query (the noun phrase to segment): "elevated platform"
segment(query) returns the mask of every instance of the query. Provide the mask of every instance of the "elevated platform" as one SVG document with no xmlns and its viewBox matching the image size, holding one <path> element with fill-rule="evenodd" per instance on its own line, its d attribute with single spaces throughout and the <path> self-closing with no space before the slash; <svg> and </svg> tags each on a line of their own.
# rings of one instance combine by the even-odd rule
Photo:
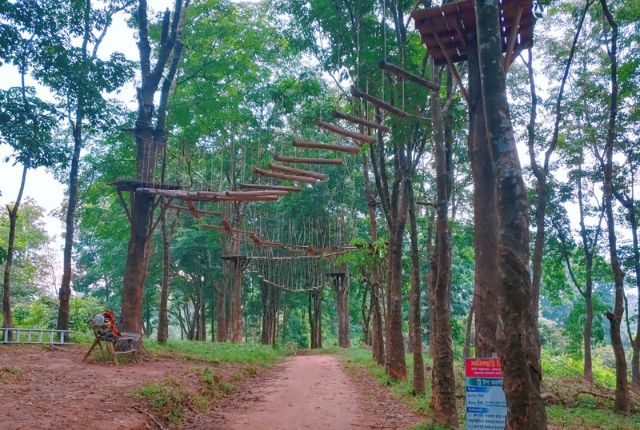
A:
<svg viewBox="0 0 640 430">
<path fill-rule="evenodd" d="M 438 7 L 416 10 L 411 15 L 414 20 L 416 29 L 420 32 L 423 42 L 437 65 L 443 65 L 467 60 L 467 37 L 476 33 L 476 24 L 474 6 L 474 0 L 461 0 Z M 532 0 L 500 0 L 502 44 L 507 64 L 523 50 L 532 46 L 533 36 L 533 23 Z"/>
</svg>

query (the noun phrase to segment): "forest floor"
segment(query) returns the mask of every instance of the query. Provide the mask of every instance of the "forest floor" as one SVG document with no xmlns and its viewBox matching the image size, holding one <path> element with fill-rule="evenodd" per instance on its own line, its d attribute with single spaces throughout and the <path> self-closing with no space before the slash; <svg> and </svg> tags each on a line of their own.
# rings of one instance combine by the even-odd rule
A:
<svg viewBox="0 0 640 430">
<path fill-rule="evenodd" d="M 374 378 L 368 375 L 353 376 L 333 355 L 302 355 L 285 358 L 260 347 L 222 346 L 216 347 L 209 343 L 197 343 L 194 347 L 170 346 L 162 348 L 149 344 L 150 356 L 138 364 L 124 362 L 118 366 L 103 362 L 96 354 L 87 364 L 81 361 L 89 345 L 72 345 L 61 347 L 46 347 L 31 345 L 16 345 L 0 347 L 0 430 L 49 429 L 53 428 L 105 430 L 162 429 L 221 429 L 228 430 L 251 429 L 404 429 L 424 421 L 423 417 L 393 400 L 389 390 L 378 386 Z"/>
</svg>

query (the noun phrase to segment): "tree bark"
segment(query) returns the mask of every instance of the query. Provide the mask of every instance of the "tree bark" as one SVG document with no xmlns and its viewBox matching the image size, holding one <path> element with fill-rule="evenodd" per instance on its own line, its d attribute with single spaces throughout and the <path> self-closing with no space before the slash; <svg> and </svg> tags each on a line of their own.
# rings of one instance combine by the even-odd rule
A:
<svg viewBox="0 0 640 430">
<path fill-rule="evenodd" d="M 348 273 L 333 275 L 332 287 L 336 295 L 337 310 L 338 318 L 338 346 L 344 348 L 348 348 L 351 346 L 350 341 L 350 326 L 348 301 L 349 297 L 349 278 Z"/>
<path fill-rule="evenodd" d="M 373 262 L 369 279 L 369 285 L 371 296 L 372 320 L 372 333 L 371 337 L 372 345 L 372 354 L 375 361 L 382 366 L 385 362 L 385 350 L 383 332 L 383 322 L 381 304 L 380 298 L 382 293 L 381 283 L 382 277 L 377 247 L 375 245 L 378 239 L 377 217 L 376 210 L 376 200 L 370 185 L 367 155 L 363 154 L 362 158 L 363 170 L 364 189 L 368 204 L 369 224 L 369 228 L 372 245 L 372 260 Z"/>
<path fill-rule="evenodd" d="M 449 213 L 450 179 L 448 168 L 444 120 L 442 114 L 438 92 L 433 91 L 430 100 L 432 121 L 436 178 L 436 262 L 437 268 L 436 275 L 433 279 L 433 295 L 432 320 L 435 328 L 432 348 L 433 354 L 432 407 L 434 421 L 442 426 L 458 427 L 458 420 L 455 395 L 455 378 L 453 366 L 453 354 L 451 334 L 451 240 L 448 217 Z M 436 70 L 434 65 L 434 75 L 436 75 Z"/>
<path fill-rule="evenodd" d="M 182 51 L 181 35 L 184 11 L 187 7 L 188 1 L 183 5 L 181 0 L 176 1 L 172 20 L 168 11 L 165 12 L 161 31 L 162 41 L 159 48 L 155 66 L 151 67 L 151 48 L 148 35 L 147 0 L 139 0 L 138 13 L 138 44 L 140 55 L 141 77 L 141 85 L 137 90 L 138 110 L 134 133 L 136 141 L 136 177 L 139 182 L 154 183 L 158 152 L 165 146 L 167 140 L 166 122 L 169 93 L 176 74 Z M 147 271 L 149 251 L 148 243 L 152 232 L 155 203 L 151 195 L 135 191 L 129 211 L 131 230 L 125 267 L 121 312 L 123 330 L 137 333 L 141 333 L 142 300 Z M 163 77 L 160 100 L 156 110 L 154 98 Z M 168 71 L 164 69 L 170 64 Z"/>
<path fill-rule="evenodd" d="M 265 282 L 261 278 L 260 285 L 262 300 L 262 317 L 261 344 L 273 347 L 275 346 L 278 308 L 279 307 L 280 289 Z"/>
<path fill-rule="evenodd" d="M 475 35 L 467 38 L 468 54 L 469 126 L 468 147 L 474 184 L 473 203 L 474 219 L 475 280 L 473 301 L 475 305 L 475 357 L 490 357 L 497 352 L 497 332 L 499 313 L 499 303 L 496 299 L 500 286 L 498 262 L 498 219 L 495 184 L 495 176 L 487 139 L 483 111 L 480 72 Z"/>
<path fill-rule="evenodd" d="M 523 179 L 510 117 L 506 93 L 505 73 L 503 67 L 498 0 L 475 2 L 478 48 L 484 118 L 497 188 L 497 202 L 499 222 L 498 260 L 500 277 L 500 313 L 498 341 L 499 355 L 503 371 L 504 381 L 503 385 L 509 409 L 506 419 L 506 429 L 522 430 L 546 428 L 546 413 L 540 393 L 541 371 L 539 363 L 537 316 L 533 312 L 532 301 L 533 297 L 529 267 L 529 226 L 526 188 Z"/>
<path fill-rule="evenodd" d="M 222 281 L 224 282 L 216 287 L 215 286 L 216 294 L 216 342 L 228 342 L 228 334 L 226 305 L 227 291 L 226 282 Z"/>
<path fill-rule="evenodd" d="M 322 348 L 322 299 L 323 287 L 309 291 L 309 298 L 308 307 L 310 327 L 310 348 L 313 349 Z"/>
<path fill-rule="evenodd" d="M 414 334 L 411 338 L 413 359 L 413 373 L 412 388 L 417 393 L 424 394 L 425 390 L 425 383 L 424 366 L 422 342 L 422 330 L 420 306 L 421 305 L 420 276 L 420 262 L 418 236 L 416 213 L 416 207 L 412 183 L 408 181 L 407 185 L 409 197 L 409 217 L 411 252 L 411 278 L 410 301 L 410 313 L 413 317 L 413 325 L 411 328 Z"/>
<path fill-rule="evenodd" d="M 163 214 L 161 223 L 163 258 L 163 270 L 161 288 L 157 337 L 158 342 L 162 344 L 166 343 L 168 339 L 168 303 L 169 289 L 170 267 L 170 245 L 169 232 L 167 231 L 166 220 L 166 214 Z"/>
<path fill-rule="evenodd" d="M 11 272 L 15 247 L 15 236 L 18 213 L 22 198 L 26 182 L 26 178 L 28 169 L 28 164 L 24 164 L 21 179 L 19 190 L 15 203 L 11 207 L 7 204 L 7 209 L 10 223 L 9 228 L 9 236 L 7 246 L 7 254 L 5 264 L 3 282 L 3 326 L 6 328 L 12 328 L 11 297 Z M 8 340 L 12 340 L 12 334 L 10 330 L 8 336 Z"/>
</svg>

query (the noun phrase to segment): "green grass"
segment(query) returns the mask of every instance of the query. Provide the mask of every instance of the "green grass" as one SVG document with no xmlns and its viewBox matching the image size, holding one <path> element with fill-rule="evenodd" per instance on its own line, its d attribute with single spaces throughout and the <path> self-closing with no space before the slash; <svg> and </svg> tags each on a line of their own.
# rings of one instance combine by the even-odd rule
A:
<svg viewBox="0 0 640 430">
<path fill-rule="evenodd" d="M 556 428 L 573 429 L 631 430 L 640 428 L 640 413 L 627 416 L 616 413 L 612 410 L 613 404 L 613 388 L 615 388 L 615 372 L 600 362 L 594 362 L 594 385 L 587 384 L 582 379 L 582 361 L 566 356 L 553 356 L 543 353 L 542 361 L 544 378 L 543 383 L 543 391 L 553 393 L 556 404 L 547 407 L 548 424 Z M 429 416 L 430 384 L 429 371 L 425 374 L 427 387 L 425 395 L 416 395 L 413 391 L 411 385 L 412 374 L 411 370 L 412 357 L 407 355 L 408 381 L 395 381 L 387 376 L 383 367 L 378 365 L 371 357 L 371 349 L 352 348 L 347 350 L 341 350 L 338 354 L 346 364 L 349 372 L 356 372 L 358 368 L 365 369 L 382 385 L 389 387 L 395 399 L 409 406 L 418 413 Z M 464 392 L 462 363 L 459 359 L 455 364 L 457 387 L 458 409 L 460 422 L 464 422 L 464 405 L 461 396 Z M 434 430 L 445 428 L 427 423 L 413 428 L 412 430 Z M 431 363 L 425 353 L 425 366 L 430 367 Z M 591 396 L 590 392 L 597 394 Z"/>
<path fill-rule="evenodd" d="M 201 411 L 207 411 L 209 402 L 196 392 L 191 390 L 178 380 L 172 379 L 167 379 L 161 382 L 153 383 L 133 390 L 133 395 L 145 400 L 156 414 L 163 420 L 174 425 L 181 422 L 185 408 L 196 408 Z"/>
<path fill-rule="evenodd" d="M 596 409 L 585 407 L 566 408 L 561 406 L 547 406 L 548 424 L 565 429 L 580 429 L 625 430 L 631 430 L 640 428 L 640 414 L 636 414 L 629 416 L 618 414 L 608 409 Z"/>
<path fill-rule="evenodd" d="M 157 355 L 166 355 L 179 358 L 193 360 L 198 360 L 216 364 L 233 362 L 263 367 L 269 367 L 280 361 L 288 352 L 288 351 L 255 344 L 239 344 L 181 341 L 169 341 L 166 345 L 161 345 L 154 341 L 144 341 L 145 350 Z"/>
</svg>

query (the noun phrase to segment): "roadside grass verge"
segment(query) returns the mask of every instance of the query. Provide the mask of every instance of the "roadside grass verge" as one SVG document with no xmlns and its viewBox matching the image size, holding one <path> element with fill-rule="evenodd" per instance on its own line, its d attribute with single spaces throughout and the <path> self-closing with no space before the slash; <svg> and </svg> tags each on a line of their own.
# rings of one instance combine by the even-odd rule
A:
<svg viewBox="0 0 640 430">
<path fill-rule="evenodd" d="M 163 345 L 155 341 L 147 340 L 143 343 L 146 350 L 154 355 L 171 357 L 189 360 L 198 360 L 216 364 L 226 363 L 229 362 L 234 363 L 249 364 L 265 368 L 272 366 L 282 360 L 290 351 L 282 349 L 274 349 L 267 346 L 256 344 L 240 344 L 182 341 L 170 341 Z"/>
<path fill-rule="evenodd" d="M 547 411 L 549 427 L 555 429 L 585 430 L 590 429 L 613 430 L 632 430 L 640 428 L 640 394 L 631 394 L 635 401 L 635 413 L 627 416 L 613 412 L 613 404 L 615 381 L 615 372 L 601 363 L 594 362 L 594 385 L 589 385 L 581 379 L 582 369 L 580 360 L 565 356 L 553 356 L 543 353 L 542 361 L 544 378 L 543 383 L 543 391 L 547 397 Z M 363 370 L 374 376 L 380 385 L 388 386 L 396 400 L 409 406 L 415 411 L 428 417 L 430 413 L 429 407 L 431 394 L 431 361 L 425 352 L 425 363 L 426 393 L 418 396 L 411 387 L 412 375 L 412 357 L 407 354 L 407 363 L 408 377 L 407 381 L 397 381 L 388 377 L 383 368 L 372 359 L 370 349 L 355 347 L 347 350 L 340 350 L 337 354 L 346 365 L 348 370 L 353 373 Z M 454 369 L 457 383 L 456 396 L 460 423 L 464 423 L 464 377 L 462 361 L 457 359 Z M 412 430 L 437 430 L 445 427 L 427 423 L 413 428 Z"/>
<path fill-rule="evenodd" d="M 187 414 L 205 413 L 233 392 L 237 384 L 248 378 L 254 377 L 263 369 L 273 366 L 282 360 L 290 351 L 251 344 L 228 344 L 203 342 L 171 341 L 164 345 L 151 341 L 145 341 L 144 345 L 147 353 L 153 356 L 193 361 L 195 367 L 186 373 L 173 375 L 162 380 L 153 382 L 130 391 L 129 395 L 144 402 L 154 418 L 171 427 L 180 427 Z"/>
</svg>

